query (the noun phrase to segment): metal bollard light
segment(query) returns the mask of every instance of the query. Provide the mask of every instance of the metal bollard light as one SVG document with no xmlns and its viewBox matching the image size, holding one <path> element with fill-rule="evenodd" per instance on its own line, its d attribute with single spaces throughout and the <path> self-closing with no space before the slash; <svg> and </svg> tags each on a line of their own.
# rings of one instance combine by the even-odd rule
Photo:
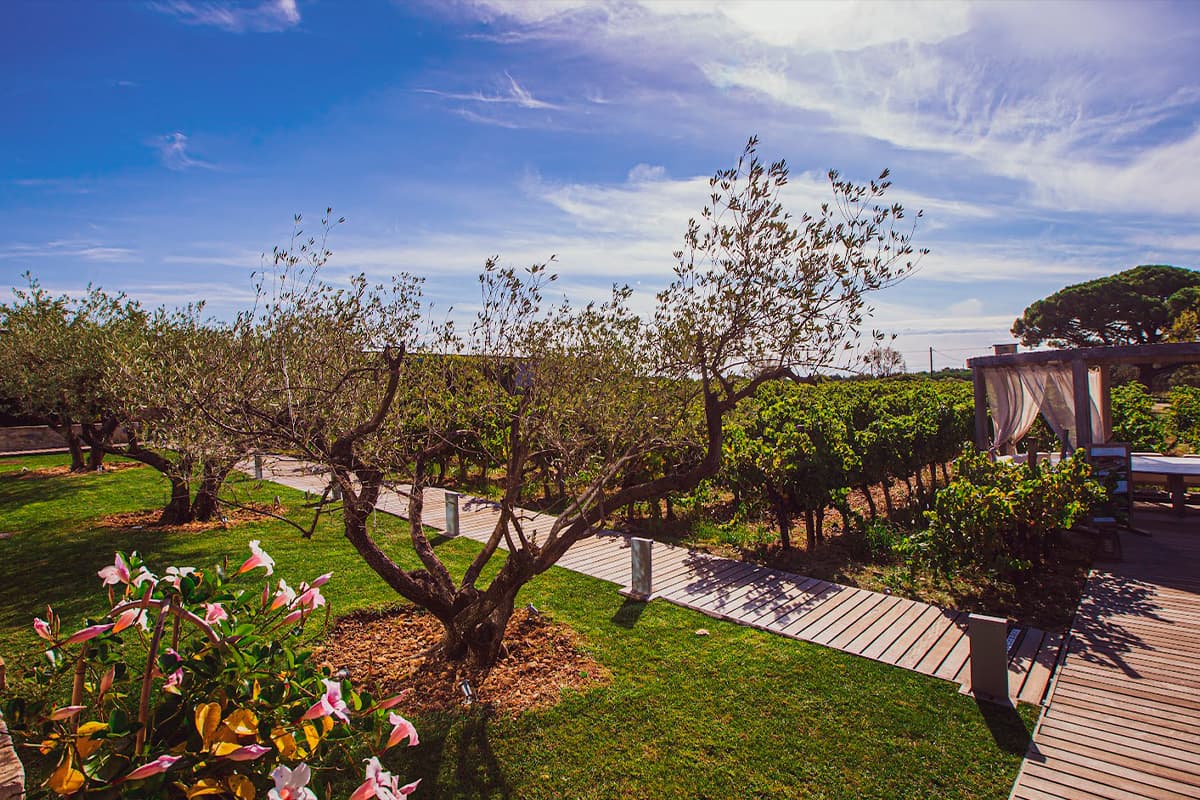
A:
<svg viewBox="0 0 1200 800">
<path fill-rule="evenodd" d="M 445 505 L 445 524 L 446 528 L 445 532 L 447 536 L 452 537 L 459 535 L 459 502 L 460 494 L 452 491 L 444 491 Z"/>
<path fill-rule="evenodd" d="M 652 539 L 636 538 L 630 538 L 631 566 L 631 581 L 629 589 L 621 591 L 621 595 L 634 600 L 643 601 L 648 601 L 653 593 L 652 578 Z"/>
<path fill-rule="evenodd" d="M 1004 705 L 1012 705 L 1009 696 L 1007 647 L 1007 619 L 974 614 L 970 614 L 968 624 L 971 669 L 970 670 L 971 692 L 978 699 Z"/>
<path fill-rule="evenodd" d="M 254 478 L 261 481 L 263 478 L 263 460 L 261 454 L 254 454 Z"/>
</svg>

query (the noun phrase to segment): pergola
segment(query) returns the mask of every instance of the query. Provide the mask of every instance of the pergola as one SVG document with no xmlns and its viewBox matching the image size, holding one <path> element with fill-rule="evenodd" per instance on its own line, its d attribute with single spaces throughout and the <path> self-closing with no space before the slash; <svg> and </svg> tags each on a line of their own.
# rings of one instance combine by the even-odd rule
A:
<svg viewBox="0 0 1200 800">
<path fill-rule="evenodd" d="M 973 375 L 975 414 L 975 444 L 982 450 L 996 449 L 1012 452 L 1040 412 L 1057 434 L 1064 436 L 1072 448 L 1110 441 L 1112 428 L 1109 383 L 1110 368 L 1117 364 L 1165 366 L 1200 363 L 1200 343 L 1168 343 L 1000 353 L 968 359 L 966 363 Z M 994 438 L 989 431 L 989 411 L 997 430 Z"/>
</svg>

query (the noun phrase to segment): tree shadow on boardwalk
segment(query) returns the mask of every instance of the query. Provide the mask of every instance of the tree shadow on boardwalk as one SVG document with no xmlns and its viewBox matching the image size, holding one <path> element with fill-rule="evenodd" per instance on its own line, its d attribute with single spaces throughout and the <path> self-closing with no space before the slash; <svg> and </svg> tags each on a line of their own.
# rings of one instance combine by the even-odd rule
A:
<svg viewBox="0 0 1200 800">
<path fill-rule="evenodd" d="M 1070 653 L 1090 663 L 1119 669 L 1131 677 L 1141 677 L 1136 668 L 1125 659 L 1125 655 L 1148 646 L 1141 637 L 1118 620 L 1118 616 L 1137 617 L 1167 622 L 1158 612 L 1162 608 L 1153 595 L 1153 585 L 1111 573 L 1097 571 L 1090 576 L 1071 631 Z"/>
</svg>

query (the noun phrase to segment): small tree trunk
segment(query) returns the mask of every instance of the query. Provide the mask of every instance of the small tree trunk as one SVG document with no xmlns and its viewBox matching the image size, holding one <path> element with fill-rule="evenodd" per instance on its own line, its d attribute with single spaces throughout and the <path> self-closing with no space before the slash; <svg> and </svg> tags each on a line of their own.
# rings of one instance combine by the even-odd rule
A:
<svg viewBox="0 0 1200 800">
<path fill-rule="evenodd" d="M 666 510 L 666 519 L 669 521 L 674 521 L 675 517 L 671 495 L 664 498 Z"/>
<path fill-rule="evenodd" d="M 912 475 L 905 475 L 904 480 L 907 491 L 908 498 L 908 502 L 911 503 L 915 497 L 915 491 L 911 476 Z"/>
<path fill-rule="evenodd" d="M 927 494 L 925 486 L 921 476 L 921 470 L 919 467 L 915 472 L 915 478 L 917 489 L 917 496 L 919 501 L 923 501 Z"/>
<path fill-rule="evenodd" d="M 865 498 L 871 519 L 873 520 L 877 518 L 877 510 L 873 496 L 869 485 L 865 484 L 861 487 L 861 491 Z"/>
<path fill-rule="evenodd" d="M 504 633 L 515 606 L 515 598 L 524 582 L 520 580 L 510 581 L 498 576 L 490 587 L 448 620 L 443 620 L 444 631 L 443 646 L 447 660 L 465 661 L 472 666 L 485 669 L 494 665 L 500 656 Z M 508 569 L 511 562 L 506 562 L 504 569 Z"/>
<path fill-rule="evenodd" d="M 888 519 L 891 519 L 894 515 L 894 506 L 890 491 L 889 480 L 885 479 L 881 482 Z"/>
<path fill-rule="evenodd" d="M 190 491 L 188 481 L 176 476 L 168 476 L 171 487 L 171 497 L 161 513 L 157 525 L 177 525 L 193 521 Z"/>
<path fill-rule="evenodd" d="M 845 504 L 841 504 L 836 507 L 840 515 L 842 522 L 843 533 L 850 533 L 852 528 L 851 518 L 848 506 Z"/>
<path fill-rule="evenodd" d="M 941 467 L 942 474 L 946 485 L 948 485 L 951 481 L 951 477 L 949 471 L 948 466 L 946 462 L 942 462 Z"/>
<path fill-rule="evenodd" d="M 218 494 L 230 469 L 223 466 L 205 464 L 201 482 L 191 508 L 192 519 L 203 522 L 209 522 L 216 514 L 219 507 Z"/>
<path fill-rule="evenodd" d="M 791 519 L 786 509 L 781 504 L 774 507 L 777 524 L 779 530 L 781 546 L 784 550 L 790 550 L 792 545 L 791 542 Z"/>
<path fill-rule="evenodd" d="M 75 433 L 74 428 L 70 420 L 60 419 L 49 422 L 49 427 L 64 439 L 71 456 L 71 472 L 85 472 L 86 468 L 83 452 L 82 442 L 79 434 Z"/>
<path fill-rule="evenodd" d="M 936 491 L 938 487 L 938 483 L 935 463 L 931 462 L 928 466 L 930 477 L 930 481 L 931 491 L 937 492 Z"/>
<path fill-rule="evenodd" d="M 814 515 L 813 511 L 810 509 L 805 511 L 806 543 L 808 551 L 811 552 L 816 548 L 816 528 Z"/>
<path fill-rule="evenodd" d="M 822 542 L 825 541 L 824 528 L 824 519 L 825 511 L 823 507 L 815 510 L 815 529 L 817 540 Z"/>
</svg>

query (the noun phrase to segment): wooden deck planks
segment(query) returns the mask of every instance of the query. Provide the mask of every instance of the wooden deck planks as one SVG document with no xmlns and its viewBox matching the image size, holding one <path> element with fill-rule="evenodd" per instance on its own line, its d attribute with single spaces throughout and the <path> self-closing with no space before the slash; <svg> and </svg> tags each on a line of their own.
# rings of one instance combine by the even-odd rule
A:
<svg viewBox="0 0 1200 800">
<path fill-rule="evenodd" d="M 1137 527 L 1150 531 L 1150 537 L 1122 537 L 1126 560 L 1110 570 L 1092 571 L 1070 635 L 1070 641 L 1033 740 L 1010 797 L 1026 800 L 1046 798 L 1167 798 L 1200 798 L 1200 584 L 1194 577 L 1200 564 L 1200 539 L 1194 522 L 1141 511 L 1134 516 Z M 1046 671 L 1048 657 L 1040 651 L 1028 669 L 1031 676 Z M 1045 636 L 1053 647 L 1053 635 Z"/>
</svg>

